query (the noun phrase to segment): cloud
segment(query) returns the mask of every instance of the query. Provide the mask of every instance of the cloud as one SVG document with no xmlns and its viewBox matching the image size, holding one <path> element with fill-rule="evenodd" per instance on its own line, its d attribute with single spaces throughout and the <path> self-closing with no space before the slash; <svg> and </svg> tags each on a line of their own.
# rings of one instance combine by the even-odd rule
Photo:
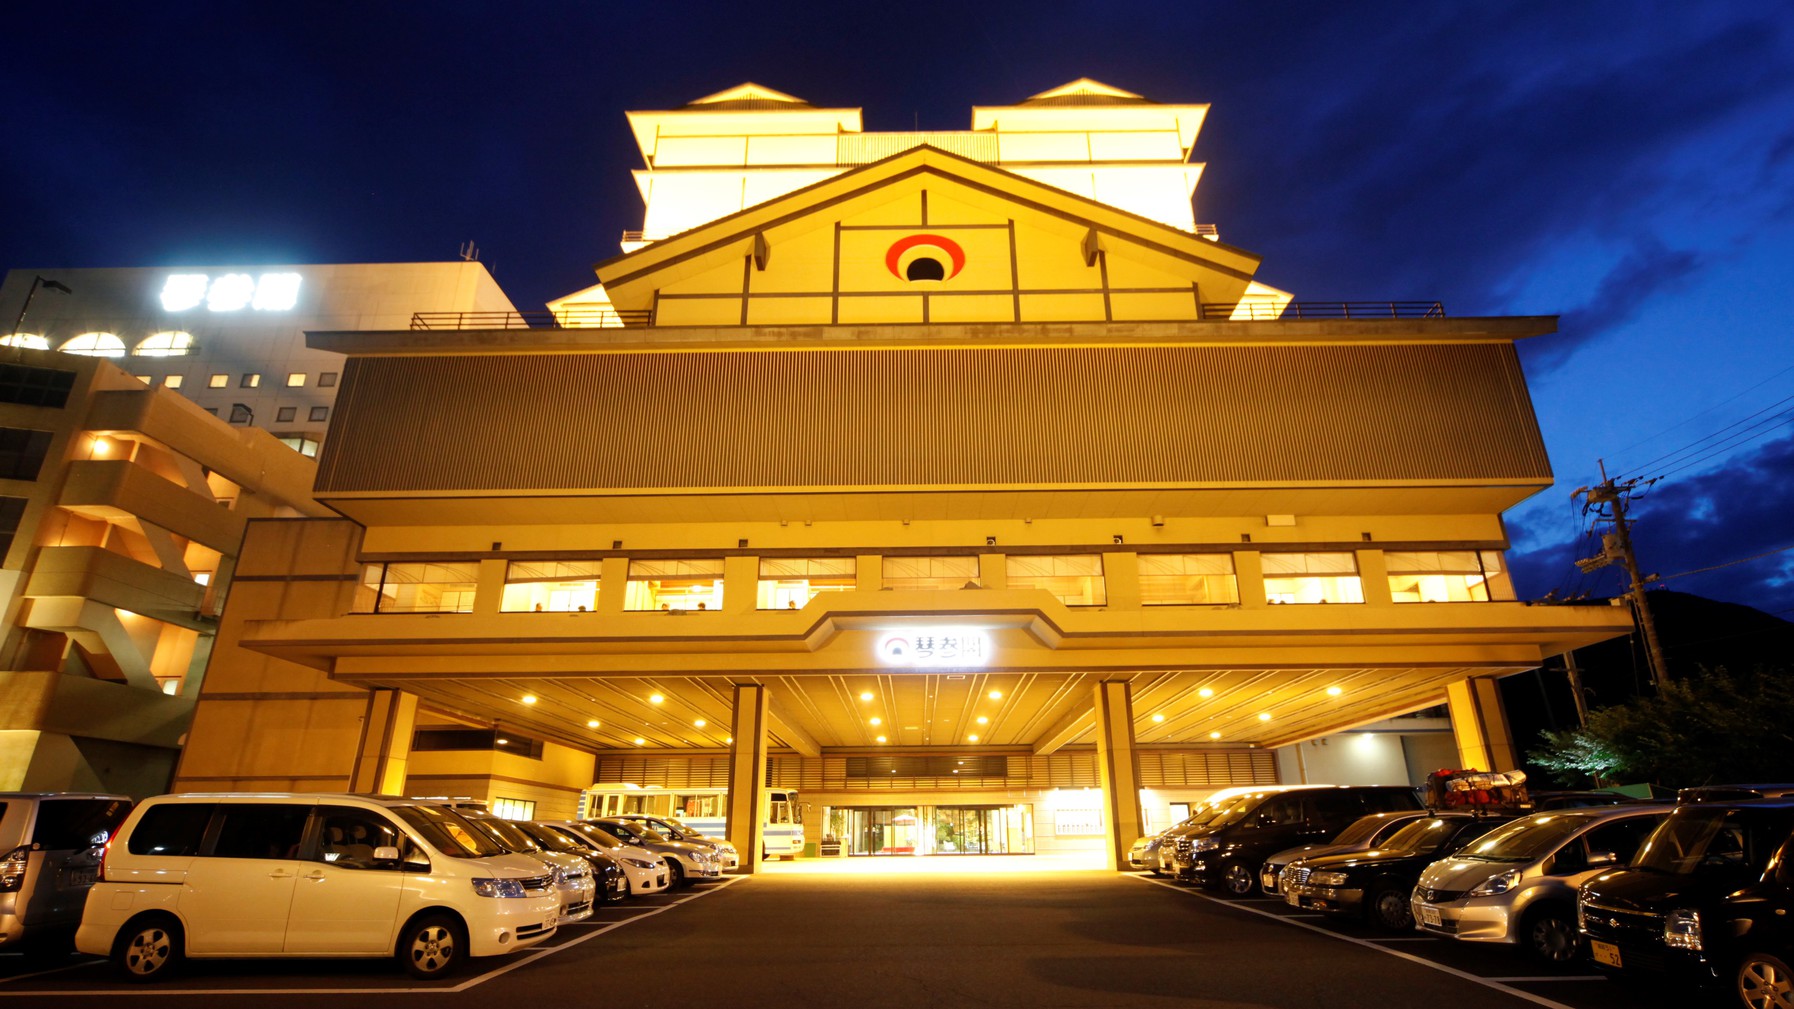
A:
<svg viewBox="0 0 1794 1009">
<path fill-rule="evenodd" d="M 1787 516 L 1794 513 L 1794 438 L 1789 436 L 1734 457 L 1719 468 L 1660 484 L 1635 496 L 1631 511 L 1635 549 L 1643 573 L 1667 578 L 1650 584 L 1747 605 L 1787 618 L 1794 610 L 1794 550 L 1771 552 L 1790 545 Z M 1531 551 L 1509 556 L 1517 587 L 1523 598 L 1535 598 L 1555 589 L 1560 595 L 1617 593 L 1626 589 L 1621 568 L 1616 565 L 1585 577 L 1572 566 L 1575 559 L 1599 553 L 1599 541 L 1557 539 Z M 1516 541 L 1538 531 L 1515 526 Z"/>
<path fill-rule="evenodd" d="M 1558 366 L 1584 346 L 1640 316 L 1653 296 L 1674 292 L 1684 288 L 1694 274 L 1706 265 L 1709 257 L 1693 250 L 1669 248 L 1650 234 L 1635 237 L 1631 251 L 1608 271 L 1590 300 L 1561 316 L 1557 336 L 1550 340 L 1525 342 L 1520 349 L 1530 374 Z"/>
</svg>

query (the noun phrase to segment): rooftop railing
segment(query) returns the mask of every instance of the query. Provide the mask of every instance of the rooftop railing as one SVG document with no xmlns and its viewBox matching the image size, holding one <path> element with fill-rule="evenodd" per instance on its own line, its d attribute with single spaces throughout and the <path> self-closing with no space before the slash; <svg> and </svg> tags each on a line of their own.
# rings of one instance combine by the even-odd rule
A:
<svg viewBox="0 0 1794 1009">
<path fill-rule="evenodd" d="M 508 311 L 420 312 L 413 314 L 410 328 L 414 330 L 530 329 L 616 328 L 644 326 L 649 324 L 651 313 L 647 311 L 621 311 L 610 309 L 567 309 L 558 311 Z"/>
<path fill-rule="evenodd" d="M 1204 303 L 1199 306 L 1199 321 L 1238 321 L 1257 322 L 1340 319 L 1353 320 L 1446 318 L 1444 307 L 1440 301 L 1320 302 L 1291 302 L 1281 305 L 1272 301 L 1248 300 L 1228 303 Z M 571 309 L 559 311 L 520 311 L 414 312 L 410 328 L 416 330 L 630 328 L 652 325 L 652 314 L 649 310 Z M 1167 322 L 1190 321 L 1186 318 L 1158 320 Z M 952 296 L 935 294 L 935 298 Z"/>
</svg>

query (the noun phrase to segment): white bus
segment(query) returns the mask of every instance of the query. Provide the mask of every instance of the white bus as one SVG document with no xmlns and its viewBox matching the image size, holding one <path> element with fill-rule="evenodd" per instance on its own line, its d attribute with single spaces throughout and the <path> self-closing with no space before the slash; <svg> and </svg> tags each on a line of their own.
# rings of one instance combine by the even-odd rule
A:
<svg viewBox="0 0 1794 1009">
<path fill-rule="evenodd" d="M 634 813 L 666 817 L 708 836 L 726 837 L 728 792 L 725 788 L 642 786 L 631 784 L 596 784 L 581 793 L 581 814 L 588 818 Z M 788 858 L 801 854 L 804 849 L 803 811 L 796 790 L 768 788 L 762 811 L 763 855 L 768 858 Z"/>
</svg>

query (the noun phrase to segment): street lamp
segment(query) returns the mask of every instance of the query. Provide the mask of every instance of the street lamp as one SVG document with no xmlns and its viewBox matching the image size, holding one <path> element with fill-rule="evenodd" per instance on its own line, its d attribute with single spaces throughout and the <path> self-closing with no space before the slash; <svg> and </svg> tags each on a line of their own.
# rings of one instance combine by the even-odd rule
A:
<svg viewBox="0 0 1794 1009">
<path fill-rule="evenodd" d="M 57 280 L 44 278 L 40 275 L 35 275 L 17 318 L 9 339 L 18 337 L 24 319 L 37 290 L 41 287 L 48 290 L 52 290 L 67 294 L 72 294 L 72 288 Z"/>
</svg>

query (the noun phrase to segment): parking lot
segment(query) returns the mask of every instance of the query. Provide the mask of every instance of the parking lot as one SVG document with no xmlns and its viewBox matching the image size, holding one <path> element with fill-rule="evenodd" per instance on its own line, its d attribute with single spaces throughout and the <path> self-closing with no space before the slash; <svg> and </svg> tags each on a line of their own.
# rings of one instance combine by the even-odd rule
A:
<svg viewBox="0 0 1794 1009">
<path fill-rule="evenodd" d="M 460 976 L 436 983 L 413 982 L 392 961 L 190 961 L 180 976 L 150 986 L 122 982 L 97 958 L 74 957 L 48 970 L 15 954 L 0 956 L 0 999 L 45 1006 L 115 1005 L 120 997 L 191 1004 L 280 1006 L 361 1005 L 381 996 L 427 995 L 430 1001 L 482 1007 L 575 1004 L 603 993 L 606 1006 L 664 1005 L 913 1007 L 920 1006 L 1075 1007 L 1118 1009 L 1140 1006 L 1438 1006 L 1448 1009 L 1536 1006 L 1605 1009 L 1640 1005 L 1640 996 L 1583 968 L 1543 969 L 1516 952 L 1414 934 L 1389 936 L 1291 910 L 1270 897 L 1234 902 L 1153 877 L 1056 866 L 1044 859 L 990 857 L 793 864 L 611 906 L 524 954 L 474 961 Z M 1650 1005 L 1697 1005 L 1683 993 L 1653 993 Z"/>
</svg>

